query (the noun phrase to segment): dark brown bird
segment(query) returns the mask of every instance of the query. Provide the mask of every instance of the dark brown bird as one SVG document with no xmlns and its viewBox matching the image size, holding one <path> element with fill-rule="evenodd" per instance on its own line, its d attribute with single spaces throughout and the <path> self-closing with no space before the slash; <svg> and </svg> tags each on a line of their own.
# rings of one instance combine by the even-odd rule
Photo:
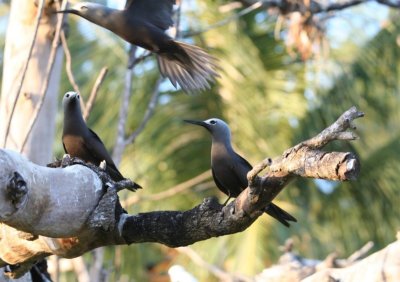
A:
<svg viewBox="0 0 400 282">
<path fill-rule="evenodd" d="M 235 152 L 232 147 L 231 142 L 231 135 L 229 126 L 222 119 L 213 118 L 203 121 L 185 120 L 186 122 L 204 127 L 210 132 L 212 137 L 211 160 L 212 175 L 217 186 L 220 190 L 228 196 L 227 202 L 231 197 L 237 197 L 248 185 L 247 174 L 252 168 L 249 162 Z M 276 205 L 271 202 L 265 209 L 265 212 L 276 219 L 283 224 L 288 227 L 291 225 L 287 221 L 297 221 L 294 217 Z"/>
<path fill-rule="evenodd" d="M 192 45 L 177 41 L 173 39 L 164 32 L 173 25 L 172 14 L 175 0 L 128 0 L 123 10 L 113 9 L 100 4 L 85 2 L 75 4 L 69 9 L 58 11 L 60 13 L 70 13 L 78 15 L 93 23 L 103 27 L 111 31 L 130 43 L 139 46 L 157 54 L 157 58 L 160 71 L 163 76 L 168 78 L 175 87 L 178 83 L 185 92 L 193 92 L 210 88 L 210 82 L 214 81 L 217 75 L 216 68 L 216 59 L 197 46 Z"/>
<path fill-rule="evenodd" d="M 66 153 L 73 157 L 77 157 L 86 162 L 99 166 L 103 159 L 106 163 L 106 171 L 114 181 L 120 181 L 125 179 L 115 165 L 113 161 L 100 138 L 99 138 L 95 132 L 88 128 L 82 116 L 80 105 L 80 98 L 78 94 L 74 92 L 67 92 L 63 97 L 64 121 L 62 137 L 63 146 Z M 132 188 L 141 188 L 141 186 L 135 183 L 137 186 Z"/>
</svg>

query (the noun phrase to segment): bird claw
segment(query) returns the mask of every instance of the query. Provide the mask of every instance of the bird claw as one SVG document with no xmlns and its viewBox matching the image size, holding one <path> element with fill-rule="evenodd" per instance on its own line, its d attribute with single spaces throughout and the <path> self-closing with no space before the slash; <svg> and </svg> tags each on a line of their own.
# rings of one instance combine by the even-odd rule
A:
<svg viewBox="0 0 400 282">
<path fill-rule="evenodd" d="M 100 162 L 99 167 L 100 169 L 105 170 L 106 170 L 107 165 L 105 160 L 104 160 Z"/>
<path fill-rule="evenodd" d="M 66 167 L 70 165 L 72 160 L 71 156 L 68 154 L 64 154 L 61 161 L 61 167 Z"/>
</svg>

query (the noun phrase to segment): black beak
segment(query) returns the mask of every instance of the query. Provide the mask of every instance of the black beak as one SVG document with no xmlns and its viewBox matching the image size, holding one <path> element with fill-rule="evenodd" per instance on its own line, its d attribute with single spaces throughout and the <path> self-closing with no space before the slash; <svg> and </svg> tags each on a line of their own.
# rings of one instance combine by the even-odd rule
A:
<svg viewBox="0 0 400 282">
<path fill-rule="evenodd" d="M 76 14 L 77 12 L 77 11 L 70 9 L 65 9 L 67 10 L 63 10 L 55 11 L 55 13 L 71 13 Z"/>
<path fill-rule="evenodd" d="M 196 125 L 202 126 L 206 128 L 207 129 L 209 128 L 208 124 L 203 121 L 191 120 L 184 120 L 184 122 L 185 122 Z"/>
</svg>

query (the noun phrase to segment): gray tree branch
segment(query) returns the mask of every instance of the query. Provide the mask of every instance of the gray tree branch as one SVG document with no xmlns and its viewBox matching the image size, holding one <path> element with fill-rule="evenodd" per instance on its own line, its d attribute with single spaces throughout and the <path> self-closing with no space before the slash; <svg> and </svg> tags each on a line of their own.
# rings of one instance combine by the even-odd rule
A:
<svg viewBox="0 0 400 282">
<path fill-rule="evenodd" d="M 185 38 L 197 36 L 214 29 L 230 23 L 254 11 L 261 9 L 276 8 L 280 10 L 280 13 L 286 15 L 295 12 L 299 12 L 303 14 L 308 14 L 312 15 L 339 11 L 368 2 L 374 1 L 380 4 L 393 8 L 400 9 L 400 2 L 395 0 L 355 0 L 331 2 L 327 4 L 320 3 L 323 1 L 299 1 L 277 0 L 239 0 L 243 9 L 237 13 L 201 29 L 197 30 L 182 31 L 180 37 Z"/>
<path fill-rule="evenodd" d="M 215 198 L 207 198 L 199 205 L 188 211 L 157 211 L 132 215 L 126 214 L 120 205 L 117 192 L 131 183 L 125 181 L 116 183 L 100 168 L 75 159 L 64 158 L 59 167 L 53 168 L 42 167 L 31 163 L 18 154 L 7 150 L 0 150 L 0 197 L 0 215 L 2 234 L 0 241 L 0 258 L 4 264 L 17 265 L 11 273 L 15 276 L 22 275 L 29 264 L 38 259 L 54 254 L 68 258 L 73 258 L 100 246 L 150 242 L 157 242 L 171 247 L 186 246 L 202 240 L 243 231 L 251 225 L 262 213 L 266 205 L 272 201 L 291 179 L 298 177 L 321 177 L 342 181 L 355 178 L 358 174 L 359 164 L 357 157 L 353 153 L 325 152 L 326 158 L 320 156 L 322 147 L 327 143 L 320 140 L 325 138 L 329 140 L 341 139 L 339 133 L 351 129 L 351 121 L 363 115 L 353 107 L 321 134 L 288 150 L 279 158 L 263 161 L 249 173 L 250 185 L 232 202 L 225 206 L 219 204 Z M 270 164 L 269 171 L 263 176 L 257 175 Z"/>
</svg>

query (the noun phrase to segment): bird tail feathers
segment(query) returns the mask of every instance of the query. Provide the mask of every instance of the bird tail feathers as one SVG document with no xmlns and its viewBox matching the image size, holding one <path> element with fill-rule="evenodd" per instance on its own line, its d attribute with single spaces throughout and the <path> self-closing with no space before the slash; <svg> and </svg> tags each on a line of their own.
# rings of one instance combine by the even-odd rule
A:
<svg viewBox="0 0 400 282">
<path fill-rule="evenodd" d="M 179 84 L 184 91 L 188 93 L 192 93 L 210 88 L 210 83 L 214 81 L 215 77 L 219 76 L 216 69 L 218 68 L 217 59 L 206 52 L 202 48 L 181 42 L 176 41 L 172 41 L 174 52 L 172 53 L 158 53 L 157 59 L 160 71 L 163 76 L 168 78 L 175 87 Z"/>
<path fill-rule="evenodd" d="M 110 176 L 114 181 L 121 181 L 126 179 L 119 171 L 115 166 L 116 165 L 108 165 L 106 168 L 106 170 Z M 143 187 L 141 186 L 135 182 L 133 182 L 133 186 L 129 190 L 133 189 L 133 191 L 137 189 L 139 189 Z"/>
<path fill-rule="evenodd" d="M 288 221 L 297 222 L 297 219 L 276 205 L 272 203 L 270 203 L 265 209 L 265 213 L 266 213 L 274 218 L 280 222 L 287 227 L 291 226 L 290 225 Z"/>
</svg>

